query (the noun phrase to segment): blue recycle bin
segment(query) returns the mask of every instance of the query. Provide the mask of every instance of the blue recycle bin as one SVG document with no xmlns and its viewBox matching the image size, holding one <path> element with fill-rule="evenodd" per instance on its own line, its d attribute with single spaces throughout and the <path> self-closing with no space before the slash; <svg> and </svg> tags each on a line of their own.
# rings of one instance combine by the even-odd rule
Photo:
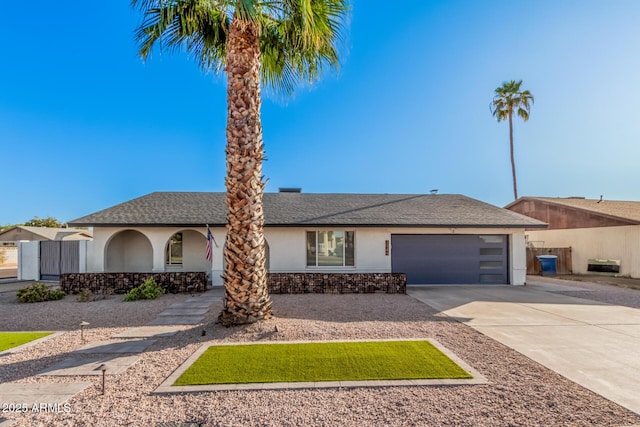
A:
<svg viewBox="0 0 640 427">
<path fill-rule="evenodd" d="M 557 271 L 556 265 L 557 263 L 557 256 L 553 255 L 542 255 L 540 256 L 536 256 L 541 265 L 541 271 L 543 276 L 555 276 Z"/>
</svg>

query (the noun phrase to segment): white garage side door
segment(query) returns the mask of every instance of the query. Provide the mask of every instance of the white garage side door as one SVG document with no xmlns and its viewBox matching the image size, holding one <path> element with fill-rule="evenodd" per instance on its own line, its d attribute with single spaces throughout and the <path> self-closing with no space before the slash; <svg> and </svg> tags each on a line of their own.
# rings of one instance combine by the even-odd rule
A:
<svg viewBox="0 0 640 427">
<path fill-rule="evenodd" d="M 508 239 L 506 235 L 391 235 L 392 272 L 407 274 L 407 284 L 411 285 L 426 284 L 508 284 Z"/>
</svg>

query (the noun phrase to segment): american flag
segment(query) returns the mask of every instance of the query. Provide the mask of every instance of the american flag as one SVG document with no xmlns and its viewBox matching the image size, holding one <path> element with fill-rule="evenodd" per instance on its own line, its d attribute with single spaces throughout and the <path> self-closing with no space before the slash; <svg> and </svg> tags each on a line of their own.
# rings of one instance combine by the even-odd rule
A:
<svg viewBox="0 0 640 427">
<path fill-rule="evenodd" d="M 207 229 L 207 239 L 206 252 L 205 256 L 207 261 L 211 262 L 212 260 L 212 249 L 213 237 L 209 228 L 208 226 Z"/>
</svg>

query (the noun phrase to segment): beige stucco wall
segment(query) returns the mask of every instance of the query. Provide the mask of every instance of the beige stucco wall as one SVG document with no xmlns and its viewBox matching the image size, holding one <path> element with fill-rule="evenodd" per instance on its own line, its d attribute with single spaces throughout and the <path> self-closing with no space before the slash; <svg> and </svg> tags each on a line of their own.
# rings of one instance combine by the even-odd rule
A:
<svg viewBox="0 0 640 427">
<path fill-rule="evenodd" d="M 524 230 L 499 228 L 493 229 L 471 228 L 460 229 L 450 228 L 359 228 L 355 229 L 339 228 L 346 230 L 355 230 L 355 266 L 338 268 L 324 267 L 306 267 L 306 231 L 336 229 L 330 227 L 290 228 L 286 227 L 278 228 L 265 228 L 265 237 L 269 246 L 269 272 L 391 272 L 391 247 L 389 254 L 385 255 L 385 240 L 391 242 L 391 234 L 501 234 L 509 236 L 509 247 L 510 283 L 514 285 L 524 285 L 526 278 L 526 260 Z M 188 229 L 165 227 L 139 227 L 130 229 L 143 233 L 151 244 L 152 252 L 152 271 L 157 272 L 173 270 L 165 266 L 165 251 L 167 242 L 175 232 L 189 230 L 206 236 L 206 228 Z M 123 229 L 119 228 L 95 228 L 94 233 L 94 240 L 88 251 L 87 271 L 100 272 L 105 271 L 105 247 L 109 246 L 109 240 Z M 227 231 L 223 228 L 211 228 L 212 233 L 219 247 L 213 247 L 213 258 L 210 269 L 212 283 L 217 286 L 222 284 L 221 276 L 223 268 L 222 248 Z M 183 248 L 185 262 L 188 258 L 199 259 L 203 257 L 206 240 L 206 238 L 192 247 L 185 244 Z M 208 266 L 204 264 L 190 265 L 184 263 L 183 270 L 197 271 Z"/>
<path fill-rule="evenodd" d="M 536 241 L 536 246 L 553 247 L 572 247 L 572 264 L 573 272 L 579 274 L 587 274 L 588 259 L 615 259 L 621 261 L 620 274 L 640 279 L 640 226 L 619 226 L 617 227 L 605 227 L 559 230 L 527 231 L 528 241 Z"/>
</svg>

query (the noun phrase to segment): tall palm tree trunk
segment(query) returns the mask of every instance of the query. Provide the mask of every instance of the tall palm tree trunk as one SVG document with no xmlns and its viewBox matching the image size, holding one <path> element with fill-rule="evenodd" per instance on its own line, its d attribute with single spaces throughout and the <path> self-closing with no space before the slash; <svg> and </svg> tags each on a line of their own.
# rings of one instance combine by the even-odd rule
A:
<svg viewBox="0 0 640 427">
<path fill-rule="evenodd" d="M 512 114 L 510 111 L 508 115 L 509 121 L 509 126 L 510 148 L 510 153 L 512 172 L 513 182 L 514 200 L 518 199 L 517 187 L 516 172 L 514 152 L 513 133 Z"/>
<path fill-rule="evenodd" d="M 262 162 L 264 155 L 260 114 L 261 105 L 260 84 L 260 52 L 259 29 L 255 23 L 243 21 L 234 16 L 229 30 L 226 71 L 228 78 L 228 107 L 226 160 L 227 164 L 226 186 L 227 190 L 226 202 L 228 214 L 227 236 L 224 249 L 225 264 L 223 275 L 225 290 L 225 306 L 219 317 L 220 323 L 226 326 L 240 324 L 252 323 L 271 316 L 271 302 L 267 290 L 265 260 L 264 222 L 262 198 L 264 186 L 262 179 Z"/>
</svg>

